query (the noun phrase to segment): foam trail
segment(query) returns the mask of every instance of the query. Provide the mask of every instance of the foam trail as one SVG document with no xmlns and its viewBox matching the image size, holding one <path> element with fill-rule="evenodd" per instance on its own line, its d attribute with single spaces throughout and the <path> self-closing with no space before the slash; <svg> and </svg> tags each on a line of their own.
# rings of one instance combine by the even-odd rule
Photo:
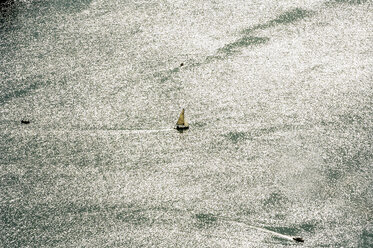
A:
<svg viewBox="0 0 373 248">
<path fill-rule="evenodd" d="M 118 132 L 132 134 L 137 134 L 150 133 L 165 132 L 169 131 L 173 131 L 175 129 L 170 128 L 166 128 L 164 129 L 151 129 L 129 130 L 120 130 L 122 129 L 116 130 L 106 130 L 109 132 Z M 103 131 L 105 131 L 104 129 Z"/>
<path fill-rule="evenodd" d="M 156 129 L 105 129 L 55 129 L 43 129 L 37 128 L 39 129 L 31 129 L 23 130 L 23 132 L 30 133 L 57 133 L 55 134 L 62 133 L 60 134 L 67 133 L 85 133 L 89 134 L 96 133 L 109 133 L 116 134 L 114 133 L 121 134 L 144 134 L 151 133 L 166 132 L 170 132 L 176 130 L 172 128 Z M 13 130 L 10 131 L 13 132 Z"/>
<path fill-rule="evenodd" d="M 268 233 L 273 234 L 271 235 L 277 236 L 281 238 L 286 239 L 291 241 L 295 241 L 293 239 L 293 237 L 286 235 L 276 232 L 266 229 L 250 225 L 246 224 L 245 225 L 247 226 L 253 229 L 254 229 Z"/>
<path fill-rule="evenodd" d="M 228 217 L 220 216 L 216 216 L 218 220 L 219 219 L 225 222 L 232 224 L 236 224 L 263 232 L 268 233 L 274 236 L 287 240 L 294 242 L 294 241 L 299 242 L 304 242 L 303 238 L 290 236 L 273 231 L 263 228 L 245 223 L 241 221 L 235 220 Z M 174 211 L 179 212 L 184 212 L 185 214 L 189 214 L 189 211 L 178 209 L 173 209 Z M 177 215 L 177 218 L 181 218 L 186 220 L 190 220 L 190 217 Z M 155 217 L 154 220 L 157 220 L 161 218 L 161 217 L 164 213 L 162 212 Z M 146 211 L 154 211 L 154 209 L 146 209 L 148 210 L 143 210 Z"/>
<path fill-rule="evenodd" d="M 280 238 L 292 241 L 295 241 L 293 236 L 286 235 L 273 231 L 263 228 L 247 224 L 239 221 L 231 220 L 228 219 L 224 217 L 221 217 L 221 219 L 225 220 L 225 221 L 238 224 L 243 225 L 252 229 L 253 229 L 264 232 L 271 234 Z"/>
</svg>

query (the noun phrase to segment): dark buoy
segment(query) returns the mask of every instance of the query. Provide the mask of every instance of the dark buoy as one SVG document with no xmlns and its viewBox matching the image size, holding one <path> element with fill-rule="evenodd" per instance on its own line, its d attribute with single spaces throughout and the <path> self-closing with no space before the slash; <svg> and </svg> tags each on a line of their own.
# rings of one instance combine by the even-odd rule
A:
<svg viewBox="0 0 373 248">
<path fill-rule="evenodd" d="M 304 239 L 300 237 L 293 237 L 293 241 L 294 240 L 297 242 L 302 242 L 303 244 L 304 240 Z"/>
<path fill-rule="evenodd" d="M 30 121 L 26 120 L 21 120 L 21 123 L 24 124 L 30 124 Z"/>
<path fill-rule="evenodd" d="M 184 66 L 184 63 L 182 63 L 181 62 L 180 67 Z"/>
</svg>

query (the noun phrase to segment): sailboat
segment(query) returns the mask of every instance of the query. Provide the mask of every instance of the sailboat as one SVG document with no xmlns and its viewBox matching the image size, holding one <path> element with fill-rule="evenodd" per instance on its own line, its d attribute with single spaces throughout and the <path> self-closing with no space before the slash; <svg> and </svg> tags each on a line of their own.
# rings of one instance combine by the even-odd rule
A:
<svg viewBox="0 0 373 248">
<path fill-rule="evenodd" d="M 184 114 L 185 110 L 183 108 L 182 110 L 178 120 L 176 124 L 176 129 L 179 130 L 185 130 L 189 128 L 189 125 L 186 120 L 185 122 L 184 116 Z"/>
</svg>

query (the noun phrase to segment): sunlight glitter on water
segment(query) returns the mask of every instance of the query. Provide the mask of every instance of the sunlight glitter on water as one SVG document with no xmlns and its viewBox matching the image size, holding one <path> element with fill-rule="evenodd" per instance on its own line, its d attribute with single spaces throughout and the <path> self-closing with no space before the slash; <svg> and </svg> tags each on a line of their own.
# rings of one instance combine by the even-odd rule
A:
<svg viewBox="0 0 373 248">
<path fill-rule="evenodd" d="M 371 3 L 353 4 L 348 1 L 239 1 L 234 2 L 134 1 L 123 3 L 119 1 L 31 2 L 26 6 L 16 5 L 19 9 L 1 23 L 2 84 L 1 89 L 1 137 L 5 141 L 1 148 L 1 212 L 4 227 L 0 232 L 6 247 L 18 246 L 219 247 L 276 247 L 296 245 L 290 237 L 301 236 L 309 247 L 322 246 L 369 247 L 372 189 L 372 88 L 370 35 L 372 15 Z M 186 107 L 186 116 L 191 126 L 190 130 L 180 133 L 173 129 L 181 109 Z M 31 120 L 29 125 L 20 125 L 21 118 Z"/>
</svg>

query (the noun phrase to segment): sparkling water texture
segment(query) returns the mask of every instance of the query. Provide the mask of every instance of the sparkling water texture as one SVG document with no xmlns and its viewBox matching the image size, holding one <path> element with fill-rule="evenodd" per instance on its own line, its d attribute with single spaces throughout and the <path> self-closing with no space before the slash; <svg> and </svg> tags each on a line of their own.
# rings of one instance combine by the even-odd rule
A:
<svg viewBox="0 0 373 248">
<path fill-rule="evenodd" d="M 173 0 L 124 1 L 114 0 L 14 0 L 7 4 L 1 3 L 0 38 L 0 247 L 373 247 L 373 2 L 366 0 L 302 0 L 298 1 L 240 0 L 223 1 Z M 182 132 L 173 129 L 183 107 L 191 129 Z M 296 243 L 291 237 L 303 237 L 304 243 Z"/>
</svg>

